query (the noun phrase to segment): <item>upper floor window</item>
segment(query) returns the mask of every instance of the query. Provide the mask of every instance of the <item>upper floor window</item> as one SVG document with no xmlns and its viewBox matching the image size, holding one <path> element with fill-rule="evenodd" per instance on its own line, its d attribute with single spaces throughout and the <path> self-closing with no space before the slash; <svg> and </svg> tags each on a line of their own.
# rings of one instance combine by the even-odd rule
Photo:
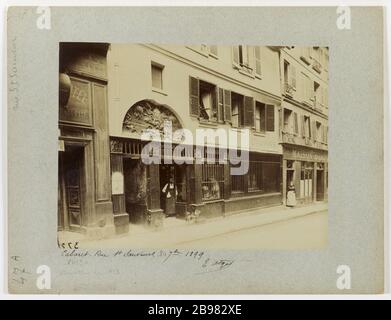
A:
<svg viewBox="0 0 391 320">
<path fill-rule="evenodd" d="M 231 98 L 232 103 L 231 101 L 232 110 L 231 114 L 232 120 L 232 126 L 235 127 L 243 127 L 244 125 L 244 96 L 236 93 L 232 91 Z"/>
<path fill-rule="evenodd" d="M 164 66 L 161 65 L 156 63 L 152 62 L 151 67 L 152 83 L 152 87 L 156 89 L 163 90 L 163 72 Z"/>
<path fill-rule="evenodd" d="M 200 80 L 199 83 L 199 95 L 200 113 L 200 117 L 206 120 L 217 121 L 218 114 L 217 97 L 216 86 L 207 82 Z"/>
<path fill-rule="evenodd" d="M 308 116 L 304 116 L 303 119 L 303 136 L 307 138 L 311 138 L 311 130 L 310 117 Z"/>
<path fill-rule="evenodd" d="M 284 79 L 285 93 L 292 94 L 295 89 L 296 91 L 296 70 L 295 66 L 289 63 L 288 61 L 284 60 Z"/>
</svg>

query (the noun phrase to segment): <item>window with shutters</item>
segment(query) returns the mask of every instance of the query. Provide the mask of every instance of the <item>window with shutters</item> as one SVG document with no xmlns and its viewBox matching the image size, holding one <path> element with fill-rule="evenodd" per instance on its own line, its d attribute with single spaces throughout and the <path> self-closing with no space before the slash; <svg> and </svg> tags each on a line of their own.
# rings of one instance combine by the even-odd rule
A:
<svg viewBox="0 0 391 320">
<path fill-rule="evenodd" d="M 296 70 L 295 66 L 291 65 L 288 61 L 284 60 L 284 76 L 283 74 L 284 80 L 284 90 L 286 94 L 293 95 L 294 91 L 296 91 L 296 85 L 297 87 L 296 78 Z"/>
<path fill-rule="evenodd" d="M 219 105 L 221 105 L 218 98 L 218 94 L 216 85 L 203 81 L 193 77 L 190 77 L 189 93 L 190 105 L 190 115 L 199 117 L 201 119 L 211 121 L 217 121 L 221 112 L 219 112 Z"/>
<path fill-rule="evenodd" d="M 252 51 L 252 47 L 244 45 L 240 45 L 232 47 L 233 63 L 234 68 L 239 69 L 237 70 L 245 72 L 245 74 L 252 75 L 253 73 L 253 69 L 250 63 L 250 56 Z"/>
<path fill-rule="evenodd" d="M 151 64 L 152 86 L 155 89 L 163 90 L 163 72 L 164 66 L 161 65 L 153 62 Z"/>
<path fill-rule="evenodd" d="M 292 111 L 288 109 L 285 108 L 284 111 L 284 118 L 283 116 L 284 121 L 284 125 L 283 129 L 285 133 L 293 133 L 293 120 Z"/>
<path fill-rule="evenodd" d="M 218 104 L 217 99 L 216 86 L 207 82 L 199 80 L 199 94 L 200 114 L 200 118 L 205 119 L 203 120 L 217 121 L 218 117 Z"/>
</svg>

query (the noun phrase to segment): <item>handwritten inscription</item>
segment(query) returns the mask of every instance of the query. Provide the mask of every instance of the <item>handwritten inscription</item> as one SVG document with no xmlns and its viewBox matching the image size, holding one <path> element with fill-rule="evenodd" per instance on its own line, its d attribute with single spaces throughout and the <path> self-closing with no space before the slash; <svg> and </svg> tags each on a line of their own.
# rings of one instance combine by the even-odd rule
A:
<svg viewBox="0 0 391 320">
<path fill-rule="evenodd" d="M 19 87 L 18 76 L 17 59 L 17 55 L 16 38 L 13 38 L 11 42 L 10 49 L 10 53 L 9 74 L 9 86 L 8 86 L 10 94 L 9 97 L 12 108 L 14 110 L 18 109 L 19 105 Z"/>
<path fill-rule="evenodd" d="M 12 282 L 17 283 L 17 284 L 22 286 L 28 282 L 31 275 L 32 275 L 31 271 L 27 269 L 24 265 L 22 258 L 19 256 L 11 256 L 10 258 L 11 280 Z"/>
<path fill-rule="evenodd" d="M 204 251 L 198 250 L 182 250 L 178 249 L 166 250 L 154 250 L 150 251 L 146 250 L 135 250 L 131 249 L 127 250 L 117 250 L 112 252 L 101 250 L 73 249 L 64 249 L 61 253 L 62 256 L 68 258 L 67 265 L 84 265 L 83 261 L 88 261 L 83 259 L 87 257 L 91 258 L 108 259 L 112 258 L 119 259 L 144 258 L 157 260 L 158 263 L 162 264 L 166 264 L 178 259 L 183 259 L 187 262 L 195 262 L 200 269 L 194 273 L 196 274 L 200 274 L 225 270 L 231 267 L 235 261 L 234 259 L 218 258 L 212 256 Z M 87 274 L 85 270 L 84 271 L 80 270 L 80 274 Z"/>
</svg>

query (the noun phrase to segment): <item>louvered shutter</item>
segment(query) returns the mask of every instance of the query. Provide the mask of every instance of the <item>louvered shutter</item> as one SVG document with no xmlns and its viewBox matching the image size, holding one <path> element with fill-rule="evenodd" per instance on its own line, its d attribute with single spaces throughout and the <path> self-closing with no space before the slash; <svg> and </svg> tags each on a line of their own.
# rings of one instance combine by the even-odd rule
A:
<svg viewBox="0 0 391 320">
<path fill-rule="evenodd" d="M 255 73 L 256 75 L 261 76 L 261 48 L 259 46 L 255 46 L 254 48 L 255 62 Z"/>
<path fill-rule="evenodd" d="M 233 64 L 237 66 L 239 66 L 239 46 L 233 46 L 232 48 L 233 60 Z"/>
<path fill-rule="evenodd" d="M 224 92 L 222 88 L 218 88 L 218 121 L 223 121 L 224 119 L 224 104 L 223 100 Z"/>
<path fill-rule="evenodd" d="M 298 116 L 296 112 L 294 112 L 294 131 L 297 135 L 298 133 L 298 129 L 299 131 L 298 126 Z"/>
<path fill-rule="evenodd" d="M 199 82 L 198 78 L 190 77 L 189 82 L 189 92 L 190 98 L 189 96 L 190 104 L 190 115 L 198 117 L 200 112 L 199 105 Z"/>
<path fill-rule="evenodd" d="M 254 127 L 254 99 L 251 97 L 245 96 L 244 99 L 244 126 L 249 127 Z"/>
<path fill-rule="evenodd" d="M 230 122 L 232 121 L 231 112 L 231 91 L 227 90 L 224 90 L 224 119 L 226 122 Z"/>
<path fill-rule="evenodd" d="M 269 131 L 274 131 L 274 105 L 266 105 L 266 130 Z"/>
</svg>

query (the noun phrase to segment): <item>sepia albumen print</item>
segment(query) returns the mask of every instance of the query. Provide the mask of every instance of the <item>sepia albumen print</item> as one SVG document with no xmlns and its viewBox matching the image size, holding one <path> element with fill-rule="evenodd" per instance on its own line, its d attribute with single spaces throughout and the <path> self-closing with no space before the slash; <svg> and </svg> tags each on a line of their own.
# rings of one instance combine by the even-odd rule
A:
<svg viewBox="0 0 391 320">
<path fill-rule="evenodd" d="M 315 47 L 238 45 L 231 46 L 92 43 L 77 43 L 65 42 L 59 44 L 59 54 L 58 233 L 58 244 L 77 243 L 78 248 L 193 248 L 216 249 L 302 249 L 323 248 L 327 246 L 328 217 L 328 73 L 329 47 Z"/>
</svg>

